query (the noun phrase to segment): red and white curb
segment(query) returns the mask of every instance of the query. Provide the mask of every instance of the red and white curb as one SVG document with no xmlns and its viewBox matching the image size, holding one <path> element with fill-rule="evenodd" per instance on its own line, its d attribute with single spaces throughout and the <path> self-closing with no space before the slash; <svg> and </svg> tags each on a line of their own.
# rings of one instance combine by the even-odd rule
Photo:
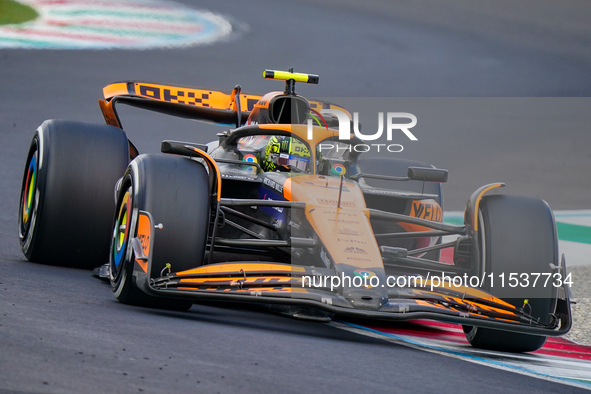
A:
<svg viewBox="0 0 591 394">
<path fill-rule="evenodd" d="M 19 0 L 35 9 L 41 15 L 36 20 L 24 23 L 0 26 L 0 48 L 78 49 L 144 49 L 164 47 L 178 47 L 212 43 L 228 36 L 232 33 L 232 25 L 226 18 L 210 12 L 192 9 L 172 2 L 157 0 Z"/>
</svg>

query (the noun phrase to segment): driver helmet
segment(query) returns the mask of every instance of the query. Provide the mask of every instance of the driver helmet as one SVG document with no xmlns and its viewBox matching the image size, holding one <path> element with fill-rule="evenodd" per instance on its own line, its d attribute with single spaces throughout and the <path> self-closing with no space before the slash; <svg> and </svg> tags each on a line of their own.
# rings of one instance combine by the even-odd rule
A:
<svg viewBox="0 0 591 394">
<path fill-rule="evenodd" d="M 284 136 L 272 136 L 269 141 L 266 147 L 262 165 L 263 171 L 276 171 L 299 172 L 308 172 L 310 164 L 310 152 L 307 146 L 300 140 L 292 137 Z"/>
</svg>

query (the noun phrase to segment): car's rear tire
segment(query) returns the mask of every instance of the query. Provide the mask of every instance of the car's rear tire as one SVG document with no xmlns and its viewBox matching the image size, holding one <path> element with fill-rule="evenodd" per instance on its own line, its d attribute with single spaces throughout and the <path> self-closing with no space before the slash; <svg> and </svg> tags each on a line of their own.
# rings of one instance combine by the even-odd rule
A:
<svg viewBox="0 0 591 394">
<path fill-rule="evenodd" d="M 60 120 L 47 120 L 37 129 L 30 146 L 22 183 L 19 211 L 19 239 L 23 253 L 29 261 L 86 268 L 96 267 L 108 261 L 111 221 L 115 206 L 113 195 L 114 186 L 125 170 L 129 161 L 129 143 L 123 130 L 112 126 Z"/>
<path fill-rule="evenodd" d="M 117 299 L 122 303 L 134 305 L 177 310 L 187 310 L 192 306 L 192 301 L 155 297 L 145 293 L 136 286 L 133 275 L 135 260 L 131 239 L 137 237 L 139 210 L 149 212 L 155 221 L 154 225 L 162 224 L 162 229 L 155 230 L 152 248 L 150 252 L 152 260 L 150 278 L 157 277 L 169 262 L 174 273 L 199 266 L 203 263 L 209 226 L 210 210 L 210 198 L 208 174 L 202 164 L 182 156 L 159 155 L 141 155 L 132 161 L 122 180 L 118 196 L 109 264 L 112 289 Z"/>
<path fill-rule="evenodd" d="M 524 307 L 526 312 L 545 325 L 551 323 L 557 300 L 557 291 L 553 284 L 540 280 L 533 287 L 534 274 L 553 274 L 557 271 L 551 265 L 558 266 L 558 242 L 554 217 L 547 203 L 541 199 L 519 196 L 494 195 L 482 197 L 479 209 L 479 227 L 481 259 L 481 268 L 487 275 L 492 275 L 494 282 L 487 281 L 483 289 L 518 308 Z M 538 350 L 545 342 L 547 337 L 464 325 L 464 331 L 468 340 L 474 347 L 486 349 L 513 352 L 525 352 Z M 511 287 L 508 282 L 511 275 L 519 280 L 519 286 Z M 531 282 L 524 287 L 526 277 Z M 504 275 L 502 284 L 500 274 Z"/>
</svg>

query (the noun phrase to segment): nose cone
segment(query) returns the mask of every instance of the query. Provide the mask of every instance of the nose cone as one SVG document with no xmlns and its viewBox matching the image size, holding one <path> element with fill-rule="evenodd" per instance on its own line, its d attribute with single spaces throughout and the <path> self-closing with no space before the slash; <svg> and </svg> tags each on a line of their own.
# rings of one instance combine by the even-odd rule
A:
<svg viewBox="0 0 591 394">
<path fill-rule="evenodd" d="M 343 298 L 350 302 L 352 306 L 359 309 L 372 310 L 378 310 L 388 302 L 387 290 L 385 273 L 383 267 L 377 267 L 369 269 L 364 268 L 362 269 L 353 267 L 349 265 L 341 265 L 341 289 Z"/>
<path fill-rule="evenodd" d="M 354 308 L 368 310 L 378 310 L 388 302 L 387 293 L 381 288 L 373 288 L 369 289 L 365 288 L 353 288 L 343 289 L 343 297 L 349 301 Z"/>
</svg>

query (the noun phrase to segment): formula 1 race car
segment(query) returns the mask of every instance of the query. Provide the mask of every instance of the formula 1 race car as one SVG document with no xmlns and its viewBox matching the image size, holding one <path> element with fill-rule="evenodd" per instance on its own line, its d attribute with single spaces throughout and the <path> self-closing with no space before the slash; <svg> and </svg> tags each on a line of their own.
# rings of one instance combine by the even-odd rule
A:
<svg viewBox="0 0 591 394">
<path fill-rule="evenodd" d="M 486 184 L 469 197 L 462 226 L 443 223 L 441 182 L 447 182 L 447 171 L 419 161 L 363 156 L 355 146 L 365 143 L 353 134 L 343 136 L 337 129 L 347 109 L 321 100 L 308 100 L 295 93 L 295 82 L 319 83 L 317 75 L 265 70 L 265 78 L 285 81 L 285 90 L 260 96 L 242 93 L 238 84 L 229 95 L 219 91 L 132 81 L 115 83 L 104 88 L 105 100 L 99 101 L 107 125 L 58 120 L 46 120 L 35 133 L 26 160 L 19 210 L 19 242 L 28 261 L 90 268 L 100 266 L 121 303 L 178 310 L 188 310 L 193 302 L 214 300 L 265 304 L 275 311 L 299 318 L 327 321 L 335 316 L 388 320 L 431 319 L 461 324 L 470 343 L 476 347 L 515 352 L 534 351 L 543 345 L 547 337 L 566 334 L 571 326 L 569 283 L 564 257 L 559 260 L 556 227 L 550 206 L 536 198 L 486 193 L 504 184 Z M 221 124 L 231 128 L 207 144 L 164 140 L 159 154 L 140 154 L 124 132 L 115 106 L 120 103 L 176 116 Z M 440 261 L 441 250 L 453 250 L 453 261 Z"/>
</svg>

